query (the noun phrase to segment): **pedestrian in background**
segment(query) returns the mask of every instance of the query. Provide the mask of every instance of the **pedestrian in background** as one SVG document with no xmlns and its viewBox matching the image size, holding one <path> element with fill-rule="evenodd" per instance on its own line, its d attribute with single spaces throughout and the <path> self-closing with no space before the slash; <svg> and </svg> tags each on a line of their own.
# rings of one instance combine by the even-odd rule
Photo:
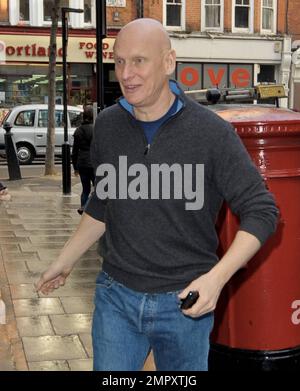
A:
<svg viewBox="0 0 300 391">
<path fill-rule="evenodd" d="M 95 177 L 93 168 L 91 163 L 90 156 L 90 147 L 93 135 L 93 110 L 91 106 L 86 106 L 83 113 L 83 121 L 81 125 L 76 129 L 73 136 L 74 140 L 72 152 L 72 160 L 74 171 L 75 176 L 80 176 L 82 186 L 81 201 L 81 207 L 77 210 L 79 214 L 82 214 L 85 205 L 87 201 L 91 191 L 91 185 L 94 185 Z"/>
</svg>

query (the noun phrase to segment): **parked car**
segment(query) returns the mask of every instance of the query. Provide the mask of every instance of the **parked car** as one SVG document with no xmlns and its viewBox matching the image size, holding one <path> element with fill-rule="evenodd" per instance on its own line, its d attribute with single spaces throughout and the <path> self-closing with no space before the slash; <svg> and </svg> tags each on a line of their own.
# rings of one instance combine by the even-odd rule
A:
<svg viewBox="0 0 300 391">
<path fill-rule="evenodd" d="M 5 123 L 9 123 L 12 127 L 12 131 L 17 150 L 17 154 L 20 164 L 29 164 L 38 156 L 44 156 L 46 153 L 47 137 L 48 115 L 48 104 L 31 104 L 27 105 L 17 106 L 10 110 L 2 121 L 2 127 Z M 61 146 L 64 141 L 63 105 L 56 105 L 55 112 L 55 120 L 56 124 L 55 131 L 55 155 L 61 155 Z M 68 124 L 69 144 L 73 145 L 73 134 L 76 128 L 80 125 L 82 109 L 74 106 L 68 106 Z M 5 155 L 5 143 L 4 138 L 5 130 L 0 126 L 0 153 Z"/>
</svg>

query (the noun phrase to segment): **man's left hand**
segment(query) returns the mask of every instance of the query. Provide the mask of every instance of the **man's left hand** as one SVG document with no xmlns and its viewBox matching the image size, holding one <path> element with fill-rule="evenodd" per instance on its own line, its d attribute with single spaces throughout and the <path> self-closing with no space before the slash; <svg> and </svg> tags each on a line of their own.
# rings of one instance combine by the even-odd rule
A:
<svg viewBox="0 0 300 391">
<path fill-rule="evenodd" d="M 177 296 L 181 299 L 184 299 L 190 291 L 199 291 L 199 297 L 195 304 L 190 308 L 186 310 L 181 310 L 184 314 L 193 318 L 196 318 L 213 311 L 216 307 L 217 302 L 223 286 L 211 272 L 209 272 L 194 280 Z"/>
</svg>

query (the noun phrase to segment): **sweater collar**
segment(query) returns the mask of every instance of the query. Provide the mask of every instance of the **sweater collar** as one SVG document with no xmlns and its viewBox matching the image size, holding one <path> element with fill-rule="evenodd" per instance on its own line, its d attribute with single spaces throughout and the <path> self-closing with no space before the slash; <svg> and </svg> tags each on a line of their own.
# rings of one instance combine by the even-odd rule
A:
<svg viewBox="0 0 300 391">
<path fill-rule="evenodd" d="M 175 111 L 173 115 L 174 115 L 180 111 L 184 106 L 185 105 L 183 95 L 184 97 L 184 93 L 181 89 L 178 84 L 175 80 L 169 80 L 169 86 L 171 91 L 178 97 L 177 102 L 177 106 Z M 134 109 L 132 105 L 123 97 L 122 97 L 118 99 L 118 104 L 119 104 L 128 112 L 134 117 Z"/>
</svg>

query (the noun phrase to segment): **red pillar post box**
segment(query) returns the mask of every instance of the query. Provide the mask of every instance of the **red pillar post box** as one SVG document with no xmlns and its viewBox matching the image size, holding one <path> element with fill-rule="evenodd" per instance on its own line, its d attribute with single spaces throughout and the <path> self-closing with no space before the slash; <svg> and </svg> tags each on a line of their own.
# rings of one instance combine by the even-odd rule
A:
<svg viewBox="0 0 300 391">
<path fill-rule="evenodd" d="M 276 234 L 272 236 L 246 267 L 238 271 L 224 288 L 216 309 L 215 326 L 212 335 L 212 345 L 210 355 L 210 369 L 254 369 L 265 370 L 288 369 L 300 369 L 300 114 L 289 110 L 254 105 L 250 107 L 230 107 L 217 110 L 217 114 L 232 123 L 266 182 L 267 187 L 274 195 L 280 211 L 279 225 Z M 238 228 L 238 220 L 225 205 L 219 219 L 220 255 L 228 248 L 233 239 Z"/>
</svg>

